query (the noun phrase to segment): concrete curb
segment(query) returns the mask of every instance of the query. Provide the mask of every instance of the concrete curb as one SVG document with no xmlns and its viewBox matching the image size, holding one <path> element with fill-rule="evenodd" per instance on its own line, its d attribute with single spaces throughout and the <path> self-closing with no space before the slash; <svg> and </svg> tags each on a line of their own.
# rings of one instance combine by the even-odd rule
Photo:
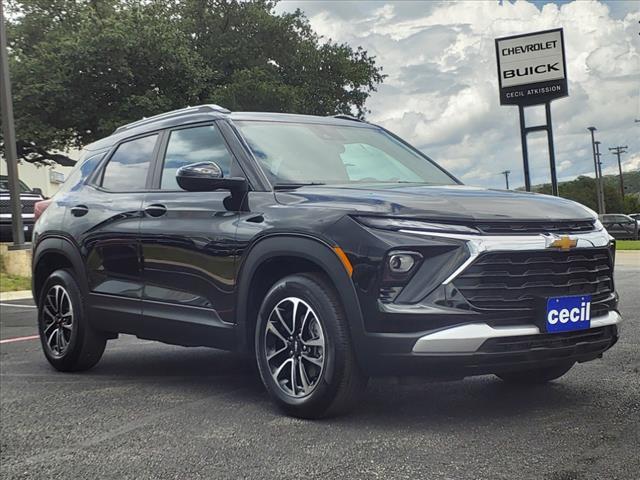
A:
<svg viewBox="0 0 640 480">
<path fill-rule="evenodd" d="M 29 290 L 20 291 L 0 292 L 0 302 L 15 300 L 32 299 L 32 292 Z"/>
</svg>

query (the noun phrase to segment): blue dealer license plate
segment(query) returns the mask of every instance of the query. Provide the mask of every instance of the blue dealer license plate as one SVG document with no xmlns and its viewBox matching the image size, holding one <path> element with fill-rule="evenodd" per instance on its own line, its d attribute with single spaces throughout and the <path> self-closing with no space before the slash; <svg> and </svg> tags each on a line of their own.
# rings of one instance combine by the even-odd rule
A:
<svg viewBox="0 0 640 480">
<path fill-rule="evenodd" d="M 559 297 L 548 298 L 547 302 L 546 317 L 545 323 L 547 332 L 551 333 L 572 331 L 586 329 L 590 328 L 591 314 L 591 295 L 583 296 Z"/>
</svg>

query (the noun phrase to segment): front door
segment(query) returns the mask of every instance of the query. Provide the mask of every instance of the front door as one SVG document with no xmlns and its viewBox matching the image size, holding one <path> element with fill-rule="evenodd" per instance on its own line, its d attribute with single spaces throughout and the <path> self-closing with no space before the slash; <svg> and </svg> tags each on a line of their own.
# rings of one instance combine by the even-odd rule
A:
<svg viewBox="0 0 640 480">
<path fill-rule="evenodd" d="M 170 130 L 165 136 L 157 169 L 154 191 L 145 194 L 140 236 L 144 283 L 143 296 L 143 317 L 144 329 L 149 338 L 186 345 L 204 345 L 231 348 L 233 343 L 236 234 L 238 213 L 227 210 L 229 191 L 203 192 L 188 192 L 180 189 L 175 179 L 176 171 L 181 166 L 204 161 L 217 162 L 225 176 L 237 176 L 235 161 L 217 127 L 213 124 Z"/>
</svg>

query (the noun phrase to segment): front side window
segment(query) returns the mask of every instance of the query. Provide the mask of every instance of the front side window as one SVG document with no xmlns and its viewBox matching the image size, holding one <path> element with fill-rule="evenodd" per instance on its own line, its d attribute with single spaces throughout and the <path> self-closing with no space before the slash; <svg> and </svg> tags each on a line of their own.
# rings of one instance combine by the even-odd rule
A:
<svg viewBox="0 0 640 480">
<path fill-rule="evenodd" d="M 153 154 L 158 135 L 156 134 L 121 143 L 108 162 L 103 173 L 102 187 L 106 189 L 119 192 L 134 191 L 145 189 L 148 170 L 153 157 Z"/>
<path fill-rule="evenodd" d="M 204 126 L 188 128 L 172 131 L 169 138 L 165 155 L 161 179 L 161 190 L 180 190 L 176 180 L 176 173 L 179 168 L 186 165 L 202 162 L 215 162 L 223 172 L 224 177 L 229 177 L 232 157 L 219 130 L 213 125 Z"/>
<path fill-rule="evenodd" d="M 457 183 L 450 175 L 383 130 L 373 127 L 258 121 L 236 121 L 237 125 L 252 151 L 274 184 L 290 184 L 327 183 L 342 184 L 365 183 L 414 183 L 434 185 L 449 185 Z"/>
</svg>

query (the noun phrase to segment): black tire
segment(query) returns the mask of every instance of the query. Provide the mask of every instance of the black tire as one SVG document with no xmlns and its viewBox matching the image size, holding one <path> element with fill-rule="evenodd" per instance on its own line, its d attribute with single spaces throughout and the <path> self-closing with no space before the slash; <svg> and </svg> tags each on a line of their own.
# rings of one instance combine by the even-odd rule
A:
<svg viewBox="0 0 640 480">
<path fill-rule="evenodd" d="M 106 337 L 93 329 L 89 323 L 85 313 L 84 305 L 79 287 L 71 271 L 61 269 L 52 273 L 45 282 L 40 294 L 38 308 L 38 325 L 41 342 L 44 354 L 51 365 L 58 370 L 67 372 L 87 370 L 94 366 L 101 358 L 106 345 Z M 71 311 L 71 323 L 64 317 L 58 319 L 57 315 L 51 315 L 55 309 L 53 293 L 61 296 L 59 311 L 64 311 L 70 301 Z M 63 335 L 61 342 L 67 342 L 64 349 L 57 343 L 58 339 L 57 335 Z M 64 293 L 59 292 L 66 292 L 68 300 L 64 300 Z M 51 318 L 57 319 L 53 322 L 60 322 L 54 325 Z"/>
<path fill-rule="evenodd" d="M 258 317 L 255 339 L 255 347 L 257 362 L 262 380 L 271 397 L 282 410 L 292 416 L 309 419 L 314 419 L 346 413 L 356 403 L 366 386 L 368 379 L 359 367 L 354 354 L 346 316 L 336 291 L 324 276 L 316 273 L 302 273 L 288 276 L 277 282 L 265 296 Z M 316 347 L 315 354 L 323 357 L 323 368 L 315 368 L 316 376 L 311 386 L 306 386 L 312 390 L 305 395 L 303 386 L 297 397 L 287 392 L 272 376 L 273 366 L 267 358 L 267 324 L 276 307 L 292 298 L 302 300 L 300 309 L 312 309 L 310 319 L 307 323 L 307 328 L 315 327 L 316 335 L 320 332 L 323 336 L 323 347 Z M 289 388 L 298 381 L 302 382 L 302 375 L 308 380 L 313 378 L 300 370 L 294 375 L 295 354 L 288 351 L 282 354 L 292 356 L 290 381 L 284 380 Z M 315 369 L 298 356 L 298 362 L 310 369 Z M 305 320 L 298 318 L 298 328 L 305 329 Z M 310 349 L 315 347 L 304 346 L 299 348 Z M 301 340 L 305 332 L 300 332 Z M 290 342 L 291 350 L 295 349 Z"/>
<path fill-rule="evenodd" d="M 559 378 L 568 372 L 573 367 L 573 363 L 562 363 L 564 364 L 555 365 L 548 367 L 512 372 L 497 374 L 500 379 L 506 383 L 522 385 L 528 385 L 541 384 L 549 382 Z"/>
</svg>

